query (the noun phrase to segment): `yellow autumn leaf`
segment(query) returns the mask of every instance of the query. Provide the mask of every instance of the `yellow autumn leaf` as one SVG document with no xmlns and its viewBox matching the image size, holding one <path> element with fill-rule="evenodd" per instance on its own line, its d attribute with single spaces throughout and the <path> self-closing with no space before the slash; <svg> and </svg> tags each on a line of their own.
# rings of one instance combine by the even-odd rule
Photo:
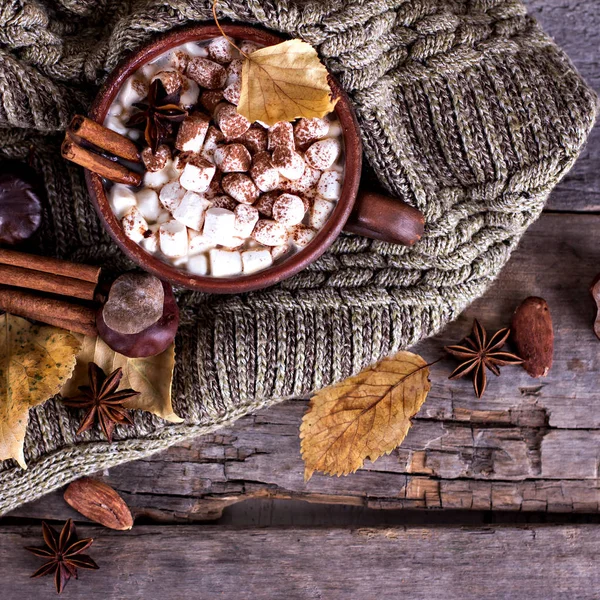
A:
<svg viewBox="0 0 600 600">
<path fill-rule="evenodd" d="M 428 365 L 419 355 L 403 351 L 372 366 L 357 375 L 324 389 L 312 397 L 308 411 L 304 416 L 300 430 L 301 450 L 305 465 L 305 480 L 310 479 L 316 470 L 331 475 L 346 475 L 359 469 L 367 457 L 373 461 L 384 454 L 388 454 L 403 441 L 411 425 L 410 419 L 419 411 L 430 389 Z"/>
<path fill-rule="evenodd" d="M 328 80 L 328 73 L 311 44 L 295 39 L 254 51 L 244 59 L 242 68 L 241 95 L 237 110 L 251 122 L 261 121 L 271 126 L 280 121 L 292 121 L 300 117 L 311 118 L 324 116 L 333 111 L 336 101 L 332 99 L 332 93 Z"/>
<path fill-rule="evenodd" d="M 131 359 L 117 353 L 98 337 L 87 336 L 83 338 L 81 351 L 77 358 L 77 363 L 73 376 L 60 392 L 63 397 L 77 396 L 79 392 L 79 386 L 88 385 L 88 362 L 95 362 L 107 375 L 118 368 L 122 368 L 123 372 L 120 389 L 131 388 L 141 393 L 124 403 L 125 408 L 148 411 L 172 423 L 180 423 L 184 421 L 173 412 L 171 391 L 175 362 L 175 354 L 174 343 L 162 353 L 152 357 Z"/>
<path fill-rule="evenodd" d="M 28 420 L 28 411 L 58 393 L 64 383 L 71 375 L 76 363 L 76 356 L 80 349 L 80 342 L 75 336 L 64 330 L 52 327 L 35 325 L 22 318 L 5 314 L 0 316 L 0 330 L 2 337 L 0 344 L 0 461 L 14 458 L 22 468 L 26 468 L 23 447 Z"/>
</svg>

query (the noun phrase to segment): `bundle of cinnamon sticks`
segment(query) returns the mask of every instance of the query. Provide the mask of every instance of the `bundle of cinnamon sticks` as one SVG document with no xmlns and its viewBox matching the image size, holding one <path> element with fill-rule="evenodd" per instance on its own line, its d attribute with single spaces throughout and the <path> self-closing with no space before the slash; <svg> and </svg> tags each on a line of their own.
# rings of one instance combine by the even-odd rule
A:
<svg viewBox="0 0 600 600">
<path fill-rule="evenodd" d="M 0 309 L 15 315 L 36 320 L 68 330 L 92 336 L 97 335 L 95 320 L 96 309 L 93 303 L 101 269 L 96 267 L 4 249 L 0 249 Z"/>
<path fill-rule="evenodd" d="M 138 149 L 132 140 L 116 132 L 109 129 L 90 119 L 80 115 L 76 115 L 71 122 L 66 132 L 61 151 L 63 157 L 113 182 L 136 186 L 141 185 L 142 175 L 132 169 L 120 160 L 135 164 L 143 163 Z"/>
</svg>

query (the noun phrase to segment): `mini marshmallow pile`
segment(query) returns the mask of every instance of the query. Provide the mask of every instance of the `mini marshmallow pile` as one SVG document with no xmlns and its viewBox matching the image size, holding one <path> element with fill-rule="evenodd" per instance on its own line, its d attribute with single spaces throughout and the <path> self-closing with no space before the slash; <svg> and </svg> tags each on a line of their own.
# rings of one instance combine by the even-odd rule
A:
<svg viewBox="0 0 600 600">
<path fill-rule="evenodd" d="M 163 260 L 197 275 L 223 277 L 255 273 L 305 247 L 326 223 L 340 197 L 343 181 L 342 130 L 333 113 L 326 118 L 300 119 L 293 123 L 279 122 L 270 127 L 250 122 L 235 110 L 240 96 L 242 62 L 237 51 L 222 37 L 200 44 L 188 43 L 171 50 L 141 68 L 127 80 L 109 111 L 104 125 L 136 140 L 141 139 L 141 132 L 124 126 L 133 111 L 132 104 L 145 98 L 150 82 L 159 77 L 168 93 L 181 91 L 180 102 L 190 113 L 179 126 L 173 147 L 163 144 L 153 153 L 150 147 L 143 149 L 142 156 L 146 171 L 141 189 L 115 183 L 108 189 L 109 203 L 128 237 Z M 238 46 L 247 54 L 259 47 L 250 42 L 239 42 Z"/>
</svg>

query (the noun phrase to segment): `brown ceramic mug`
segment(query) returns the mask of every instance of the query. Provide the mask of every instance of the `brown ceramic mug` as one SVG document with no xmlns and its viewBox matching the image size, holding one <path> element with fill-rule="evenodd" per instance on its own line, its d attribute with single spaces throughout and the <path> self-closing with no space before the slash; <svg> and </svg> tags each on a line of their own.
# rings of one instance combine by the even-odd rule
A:
<svg viewBox="0 0 600 600">
<path fill-rule="evenodd" d="M 271 286 L 297 273 L 323 254 L 343 230 L 390 242 L 410 245 L 421 237 L 423 230 L 423 218 L 420 212 L 401 201 L 359 189 L 362 161 L 362 147 L 359 128 L 350 100 L 332 76 L 331 83 L 334 96 L 338 98 L 335 111 L 343 132 L 344 146 L 344 180 L 340 198 L 336 207 L 323 227 L 306 247 L 281 262 L 254 274 L 222 278 L 193 275 L 166 263 L 152 255 L 126 236 L 111 208 L 100 176 L 86 170 L 86 182 L 94 205 L 104 225 L 117 244 L 129 258 L 145 270 L 175 285 L 208 293 L 241 293 Z M 110 106 L 126 79 L 140 67 L 172 48 L 185 43 L 207 40 L 222 35 L 215 25 L 198 25 L 170 32 L 153 41 L 123 61 L 109 76 L 90 109 L 90 118 L 99 123 L 103 123 Z M 283 39 L 271 33 L 249 26 L 223 25 L 226 34 L 234 38 L 252 41 L 265 46 L 280 43 Z"/>
</svg>

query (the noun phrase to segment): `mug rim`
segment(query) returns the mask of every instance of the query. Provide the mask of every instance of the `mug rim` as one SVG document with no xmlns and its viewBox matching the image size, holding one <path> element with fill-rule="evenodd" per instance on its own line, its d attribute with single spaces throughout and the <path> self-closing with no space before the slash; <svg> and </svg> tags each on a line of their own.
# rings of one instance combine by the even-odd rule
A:
<svg viewBox="0 0 600 600">
<path fill-rule="evenodd" d="M 111 208 L 101 177 L 85 169 L 85 179 L 91 199 L 104 227 L 121 250 L 134 262 L 146 271 L 179 286 L 200 292 L 230 294 L 252 291 L 272 286 L 298 273 L 320 257 L 332 244 L 341 232 L 354 207 L 360 181 L 362 162 L 362 144 L 356 115 L 348 97 L 335 78 L 330 73 L 329 78 L 334 98 L 338 99 L 334 110 L 341 126 L 344 145 L 344 178 L 340 197 L 334 210 L 325 224 L 307 246 L 273 266 L 253 274 L 228 277 L 216 277 L 195 275 L 159 259 L 128 238 Z M 172 48 L 188 42 L 204 41 L 222 35 L 215 24 L 201 24 L 172 30 L 151 41 L 119 63 L 111 72 L 92 104 L 89 113 L 91 119 L 102 124 L 112 103 L 118 94 L 125 80 L 140 67 Z M 285 41 L 281 36 L 253 26 L 222 24 L 222 29 L 233 38 L 249 40 L 268 46 Z"/>
</svg>

